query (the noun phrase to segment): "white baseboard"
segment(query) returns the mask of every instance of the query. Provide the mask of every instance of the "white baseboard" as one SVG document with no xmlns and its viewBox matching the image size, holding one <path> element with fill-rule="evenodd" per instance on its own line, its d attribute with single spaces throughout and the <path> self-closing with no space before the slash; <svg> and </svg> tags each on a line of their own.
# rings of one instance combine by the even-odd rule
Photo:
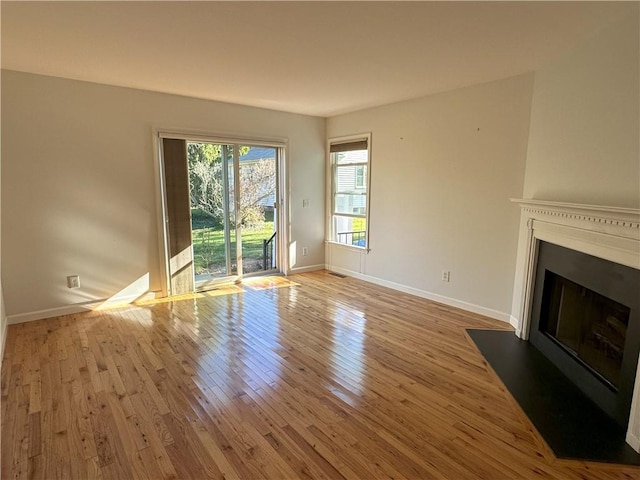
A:
<svg viewBox="0 0 640 480">
<path fill-rule="evenodd" d="M 149 292 L 142 295 L 131 295 L 100 300 L 79 303 L 19 314 L 9 315 L 7 318 L 7 324 L 16 324 L 65 315 L 78 313 L 128 304 L 138 301 L 145 300 L 151 300 L 156 298 L 156 292 Z"/>
<path fill-rule="evenodd" d="M 324 270 L 326 265 L 322 264 L 316 264 L 318 265 L 314 265 L 303 267 L 291 268 L 288 274 L 290 275 L 315 271 Z"/>
<path fill-rule="evenodd" d="M 511 323 L 511 315 L 503 312 L 448 297 L 438 294 L 418 289 L 364 274 L 330 265 L 326 265 L 326 269 L 334 272 L 339 273 L 382 286 L 420 297 L 464 310 L 482 315 L 507 323 Z"/>
<path fill-rule="evenodd" d="M 628 432 L 626 436 L 626 441 L 636 452 L 640 453 L 640 438 L 637 437 L 630 432 Z"/>
<path fill-rule="evenodd" d="M 520 328 L 520 323 L 518 319 L 512 315 L 509 318 L 509 322 L 512 327 L 514 328 L 516 336 L 519 338 L 522 338 L 521 335 L 522 332 Z"/>
</svg>

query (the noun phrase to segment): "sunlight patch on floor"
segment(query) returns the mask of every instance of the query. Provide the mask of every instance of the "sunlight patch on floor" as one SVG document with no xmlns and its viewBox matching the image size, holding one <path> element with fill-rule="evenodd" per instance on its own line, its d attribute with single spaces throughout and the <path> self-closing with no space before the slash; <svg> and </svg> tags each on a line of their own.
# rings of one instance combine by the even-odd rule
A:
<svg viewBox="0 0 640 480">
<path fill-rule="evenodd" d="M 240 284 L 231 283 L 218 285 L 210 290 L 199 292 L 149 300 L 134 301 L 133 305 L 145 306 L 185 300 L 191 300 L 200 298 L 213 297 L 240 293 L 251 290 L 256 291 L 295 286 L 300 284 L 280 275 L 265 276 L 255 277 L 243 280 Z"/>
<path fill-rule="evenodd" d="M 243 280 L 242 285 L 255 290 L 265 290 L 269 289 L 287 287 L 294 286 L 298 286 L 299 284 L 288 279 L 288 278 L 281 276 L 262 276 L 260 277 L 254 277 L 249 279 Z"/>
</svg>

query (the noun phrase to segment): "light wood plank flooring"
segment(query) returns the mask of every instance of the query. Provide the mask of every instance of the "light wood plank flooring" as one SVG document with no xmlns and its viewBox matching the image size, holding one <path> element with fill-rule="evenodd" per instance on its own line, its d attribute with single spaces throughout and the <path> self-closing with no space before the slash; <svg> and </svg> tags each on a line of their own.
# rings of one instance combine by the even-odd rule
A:
<svg viewBox="0 0 640 480">
<path fill-rule="evenodd" d="M 464 327 L 508 329 L 506 324 L 349 278 L 341 279 L 322 271 L 295 276 L 267 278 L 207 293 L 146 304 L 66 316 L 11 326 L 2 369 L 2 478 L 54 478 L 341 479 L 640 479 L 640 469 L 555 459 L 468 338 Z"/>
</svg>

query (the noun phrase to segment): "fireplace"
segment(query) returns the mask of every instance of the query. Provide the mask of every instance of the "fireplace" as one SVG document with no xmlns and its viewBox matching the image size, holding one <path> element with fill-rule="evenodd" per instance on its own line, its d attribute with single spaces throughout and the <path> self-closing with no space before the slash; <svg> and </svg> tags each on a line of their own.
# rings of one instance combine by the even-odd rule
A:
<svg viewBox="0 0 640 480">
<path fill-rule="evenodd" d="M 640 453 L 640 303 L 640 209 L 594 206 L 535 200 L 511 200 L 521 205 L 522 210 L 511 320 L 519 338 L 529 340 L 610 417 L 611 421 L 623 426 L 627 431 L 626 442 Z"/>
<path fill-rule="evenodd" d="M 530 341 L 596 404 L 621 426 L 626 427 L 629 417 L 640 345 L 640 270 L 635 269 L 544 241 L 539 241 L 531 314 Z"/>
</svg>

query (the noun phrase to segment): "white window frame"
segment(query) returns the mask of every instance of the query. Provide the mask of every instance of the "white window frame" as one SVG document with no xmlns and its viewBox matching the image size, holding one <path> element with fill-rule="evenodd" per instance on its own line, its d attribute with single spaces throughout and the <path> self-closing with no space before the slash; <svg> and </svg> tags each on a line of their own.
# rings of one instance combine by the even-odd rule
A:
<svg viewBox="0 0 640 480">
<path fill-rule="evenodd" d="M 371 132 L 346 136 L 329 138 L 327 142 L 327 225 L 326 229 L 327 235 L 326 241 L 331 244 L 360 251 L 369 252 L 371 244 L 370 237 L 370 214 L 371 192 L 371 179 L 372 151 Z M 367 165 L 366 186 L 366 215 L 335 213 L 336 183 L 336 167 L 331 150 L 332 145 L 355 142 L 366 141 L 367 145 L 367 162 L 362 164 L 354 164 L 354 166 Z M 360 218 L 364 218 L 366 222 L 365 233 L 365 246 L 360 246 L 343 243 L 337 241 L 334 216 Z"/>
</svg>

